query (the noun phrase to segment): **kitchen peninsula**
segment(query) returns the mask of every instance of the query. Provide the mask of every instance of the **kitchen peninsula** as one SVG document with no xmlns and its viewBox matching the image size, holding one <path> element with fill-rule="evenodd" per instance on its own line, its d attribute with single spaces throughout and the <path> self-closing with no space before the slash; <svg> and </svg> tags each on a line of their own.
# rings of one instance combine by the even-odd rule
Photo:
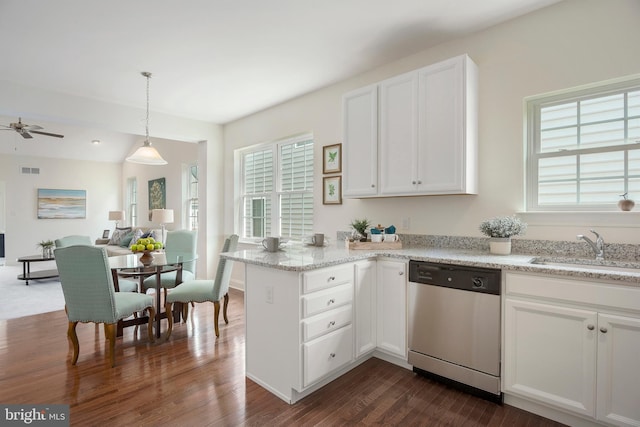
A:
<svg viewBox="0 0 640 427">
<path fill-rule="evenodd" d="M 542 300 L 575 297 L 568 305 L 579 304 L 608 313 L 625 314 L 634 322 L 634 335 L 624 351 L 637 348 L 640 336 L 640 272 L 613 270 L 602 267 L 535 263 L 541 259 L 534 254 L 490 255 L 487 250 L 431 247 L 424 245 L 408 245 L 398 250 L 347 250 L 341 241 L 337 245 L 321 248 L 293 243 L 275 253 L 254 249 L 221 254 L 221 257 L 245 263 L 246 367 L 246 376 L 289 403 L 294 403 L 371 357 L 377 357 L 410 369 L 407 359 L 407 263 L 412 260 L 500 269 L 503 276 L 502 320 L 506 338 L 519 336 L 519 341 L 503 342 L 503 389 L 505 402 L 540 414 L 530 403 L 546 403 L 566 411 L 566 398 L 550 384 L 551 392 L 543 388 L 537 396 L 528 384 L 519 384 L 518 380 L 537 373 L 512 372 L 513 364 L 508 358 L 520 351 L 526 329 L 513 331 L 514 326 L 523 327 L 519 317 L 526 305 L 518 300 L 532 288 Z M 627 380 L 614 372 L 610 389 L 630 395 L 639 395 L 640 375 L 632 374 Z M 596 416 L 595 407 L 587 402 L 585 410 L 569 409 L 580 416 L 608 419 L 606 415 Z M 623 402 L 621 411 L 640 418 L 636 408 Z M 506 299 L 507 317 L 513 319 L 513 325 L 504 325 Z M 557 291 L 562 295 L 543 295 L 542 290 Z M 574 386 L 581 390 L 586 384 L 581 380 Z M 572 293 L 568 297 L 562 289 L 563 285 Z M 561 365 L 551 371 L 570 369 Z M 548 262 L 550 251 L 537 252 L 546 254 Z M 585 336 L 584 340 L 593 341 L 593 337 Z M 541 415 L 555 418 L 544 411 Z"/>
</svg>

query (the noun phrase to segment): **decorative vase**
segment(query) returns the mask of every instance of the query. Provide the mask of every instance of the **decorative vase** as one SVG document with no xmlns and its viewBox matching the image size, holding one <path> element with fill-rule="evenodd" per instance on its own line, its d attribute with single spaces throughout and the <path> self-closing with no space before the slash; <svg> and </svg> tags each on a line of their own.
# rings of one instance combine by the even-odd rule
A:
<svg viewBox="0 0 640 427">
<path fill-rule="evenodd" d="M 631 211 L 635 205 L 635 201 L 628 199 L 623 199 L 625 200 L 620 200 L 618 203 L 618 207 L 623 211 Z"/>
<path fill-rule="evenodd" d="M 489 242 L 490 248 L 490 253 L 498 255 L 509 255 L 511 252 L 511 238 L 498 238 L 492 237 Z"/>
</svg>

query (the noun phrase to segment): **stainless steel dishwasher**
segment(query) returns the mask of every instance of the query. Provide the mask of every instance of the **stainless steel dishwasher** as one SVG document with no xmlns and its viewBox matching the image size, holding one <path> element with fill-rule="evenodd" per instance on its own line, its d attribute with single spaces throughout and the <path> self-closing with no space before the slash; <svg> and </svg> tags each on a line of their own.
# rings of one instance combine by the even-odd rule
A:
<svg viewBox="0 0 640 427">
<path fill-rule="evenodd" d="M 409 350 L 408 361 L 416 372 L 444 381 L 490 400 L 502 402 L 500 379 L 500 306 L 501 270 L 416 261 L 410 260 L 409 267 L 408 313 L 409 317 Z"/>
</svg>

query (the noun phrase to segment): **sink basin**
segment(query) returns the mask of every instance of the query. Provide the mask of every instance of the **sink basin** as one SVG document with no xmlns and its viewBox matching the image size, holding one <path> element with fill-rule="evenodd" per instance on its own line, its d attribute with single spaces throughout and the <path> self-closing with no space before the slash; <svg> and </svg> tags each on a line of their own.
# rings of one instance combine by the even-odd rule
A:
<svg viewBox="0 0 640 427">
<path fill-rule="evenodd" d="M 531 261 L 531 264 L 543 265 L 560 267 L 586 269 L 601 270 L 616 272 L 625 272 L 640 273 L 640 263 L 616 261 L 607 261 L 585 260 L 569 259 L 565 260 L 557 259 L 535 258 Z"/>
</svg>

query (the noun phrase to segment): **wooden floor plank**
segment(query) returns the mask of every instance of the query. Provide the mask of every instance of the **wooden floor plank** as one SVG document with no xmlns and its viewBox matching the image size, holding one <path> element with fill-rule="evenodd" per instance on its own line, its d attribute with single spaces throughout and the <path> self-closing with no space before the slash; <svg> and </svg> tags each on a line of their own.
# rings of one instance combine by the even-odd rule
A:
<svg viewBox="0 0 640 427">
<path fill-rule="evenodd" d="M 80 355 L 76 366 L 70 365 L 72 350 L 66 338 L 67 321 L 64 310 L 0 322 L 0 401 L 4 404 L 70 404 L 71 426 L 133 425 L 140 426 L 176 425 L 185 426 L 266 426 L 405 425 L 491 426 L 504 425 L 558 426 L 558 424 L 505 405 L 501 406 L 468 395 L 379 359 L 371 359 L 294 405 L 286 403 L 244 376 L 244 305 L 242 292 L 231 290 L 229 311 L 230 324 L 220 324 L 220 338 L 216 339 L 213 332 L 213 305 L 200 303 L 190 312 L 188 323 L 175 324 L 170 341 L 153 344 L 147 343 L 146 328 L 127 328 L 116 344 L 116 367 L 110 369 L 103 329 L 92 324 L 78 325 Z"/>
</svg>

